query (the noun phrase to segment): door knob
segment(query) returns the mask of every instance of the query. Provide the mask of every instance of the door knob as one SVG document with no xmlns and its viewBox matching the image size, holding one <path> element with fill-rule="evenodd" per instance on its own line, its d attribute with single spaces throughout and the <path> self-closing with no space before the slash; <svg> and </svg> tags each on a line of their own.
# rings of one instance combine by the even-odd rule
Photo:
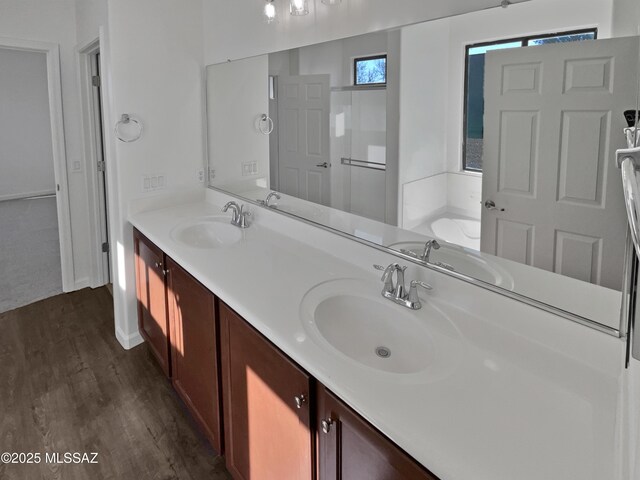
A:
<svg viewBox="0 0 640 480">
<path fill-rule="evenodd" d="M 320 164 L 316 164 L 316 167 L 327 168 L 329 167 L 329 163 L 328 162 L 324 162 Z"/>
<path fill-rule="evenodd" d="M 302 394 L 300 395 L 294 397 L 294 398 L 296 406 L 297 409 L 301 409 L 307 402 L 307 398 L 306 395 Z"/>
<path fill-rule="evenodd" d="M 484 207 L 489 210 L 505 211 L 505 209 L 503 208 L 498 208 L 493 200 L 488 200 L 484 202 Z"/>
<path fill-rule="evenodd" d="M 330 433 L 332 425 L 333 425 L 334 421 L 330 418 L 329 419 L 325 419 L 321 421 L 321 426 L 323 433 L 327 434 Z"/>
</svg>

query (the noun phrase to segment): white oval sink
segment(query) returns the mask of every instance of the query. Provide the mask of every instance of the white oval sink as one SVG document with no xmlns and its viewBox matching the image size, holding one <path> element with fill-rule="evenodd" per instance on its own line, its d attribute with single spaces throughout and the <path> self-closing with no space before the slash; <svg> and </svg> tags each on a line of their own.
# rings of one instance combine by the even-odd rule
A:
<svg viewBox="0 0 640 480">
<path fill-rule="evenodd" d="M 381 284 L 352 279 L 340 279 L 322 283 L 308 291 L 301 303 L 301 316 L 305 329 L 311 338 L 322 346 L 340 354 L 362 366 L 381 372 L 399 375 L 429 373 L 435 377 L 451 370 L 456 362 L 455 357 L 460 351 L 460 335 L 451 322 L 438 310 L 424 302 L 422 309 L 416 312 L 395 304 L 380 295 Z"/>
<path fill-rule="evenodd" d="M 191 247 L 205 249 L 219 248 L 237 243 L 242 239 L 242 232 L 240 228 L 230 224 L 230 219 L 227 217 L 206 217 L 176 227 L 172 230 L 171 235 L 174 240 Z"/>
<path fill-rule="evenodd" d="M 480 252 L 475 251 L 455 245 L 440 242 L 441 248 L 437 250 L 432 249 L 430 256 L 430 263 L 440 262 L 451 267 L 454 271 L 497 286 L 507 289 L 512 290 L 514 286 L 514 280 L 507 270 Z M 388 247 L 397 250 L 405 250 L 416 256 L 422 255 L 424 248 L 424 243 L 416 242 L 397 242 Z"/>
</svg>

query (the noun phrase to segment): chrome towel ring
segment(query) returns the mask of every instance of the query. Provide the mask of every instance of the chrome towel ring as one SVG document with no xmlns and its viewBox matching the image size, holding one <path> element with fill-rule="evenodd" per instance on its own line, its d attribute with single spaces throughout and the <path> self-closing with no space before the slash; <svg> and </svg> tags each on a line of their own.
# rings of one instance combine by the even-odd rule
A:
<svg viewBox="0 0 640 480">
<path fill-rule="evenodd" d="M 122 114 L 121 119 L 116 123 L 114 131 L 117 138 L 122 142 L 129 143 L 137 141 L 142 135 L 143 131 L 143 127 L 140 121 L 134 118 L 129 114 Z M 120 129 L 121 125 L 128 125 L 133 123 L 137 128 L 137 133 L 132 136 L 127 138 L 121 134 Z"/>
</svg>

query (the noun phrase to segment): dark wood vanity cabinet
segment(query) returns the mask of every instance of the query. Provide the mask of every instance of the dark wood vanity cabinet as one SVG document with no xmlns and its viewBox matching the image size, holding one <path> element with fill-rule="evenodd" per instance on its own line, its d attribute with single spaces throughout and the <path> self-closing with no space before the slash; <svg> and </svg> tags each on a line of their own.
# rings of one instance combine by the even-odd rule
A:
<svg viewBox="0 0 640 480">
<path fill-rule="evenodd" d="M 311 480 L 313 476 L 313 435 L 311 427 L 311 377 L 301 369 L 227 306 L 220 302 L 219 306 L 221 337 L 222 380 L 226 460 L 227 468 L 236 480 L 267 480 L 284 479 Z"/>
<path fill-rule="evenodd" d="M 170 376 L 169 318 L 167 313 L 167 300 L 165 278 L 165 256 L 162 251 L 137 230 L 134 229 L 134 241 L 136 286 L 139 330 L 148 345 L 150 350 L 159 363 L 165 375 Z"/>
<path fill-rule="evenodd" d="M 221 452 L 222 448 L 219 393 L 218 337 L 214 295 L 171 259 L 166 258 L 168 307 L 170 328 L 171 362 L 172 384 L 215 450 Z"/>
<path fill-rule="evenodd" d="M 318 463 L 318 480 L 439 480 L 427 471 L 329 391 L 322 385 L 317 386 L 317 413 Z"/>
<path fill-rule="evenodd" d="M 170 378 L 176 391 L 215 450 L 222 453 L 221 414 L 220 402 L 218 337 L 214 295 L 138 231 L 134 229 L 134 242 L 139 331 L 164 372 Z"/>
<path fill-rule="evenodd" d="M 134 230 L 135 259 L 139 323 L 140 332 L 181 398 L 215 450 L 225 454 L 227 468 L 235 480 L 438 480 L 297 365 L 261 334 L 138 231 Z"/>
</svg>

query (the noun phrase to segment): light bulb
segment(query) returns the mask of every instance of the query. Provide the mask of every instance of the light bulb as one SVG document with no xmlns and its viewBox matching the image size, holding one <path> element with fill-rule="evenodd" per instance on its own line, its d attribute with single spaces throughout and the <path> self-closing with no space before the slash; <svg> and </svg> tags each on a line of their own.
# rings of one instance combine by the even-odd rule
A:
<svg viewBox="0 0 640 480">
<path fill-rule="evenodd" d="M 296 16 L 300 16 L 309 14 L 308 0 L 290 0 L 290 14 Z"/>
<path fill-rule="evenodd" d="M 273 0 L 267 0 L 267 1 L 264 7 L 264 16 L 267 23 L 270 23 L 274 21 L 276 17 L 276 9 L 274 3 L 273 5 Z"/>
</svg>

